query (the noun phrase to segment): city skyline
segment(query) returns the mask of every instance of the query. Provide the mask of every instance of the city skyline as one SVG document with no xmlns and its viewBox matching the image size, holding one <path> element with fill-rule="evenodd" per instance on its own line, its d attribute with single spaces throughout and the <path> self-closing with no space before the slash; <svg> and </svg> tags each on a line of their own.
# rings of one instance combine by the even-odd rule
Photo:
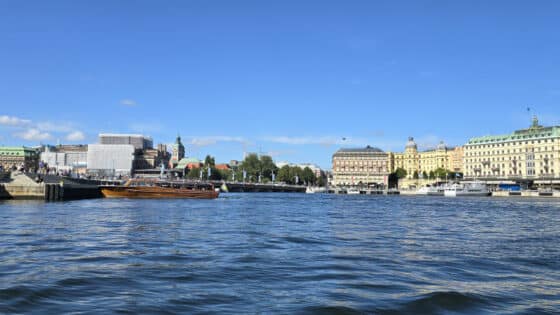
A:
<svg viewBox="0 0 560 315">
<path fill-rule="evenodd" d="M 442 140 L 451 146 L 464 144 L 472 137 L 506 133 L 528 126 L 532 115 L 537 114 L 542 125 L 560 125 L 557 105 L 560 100 L 560 37 L 556 13 L 560 4 L 550 1 L 537 6 L 520 2 L 465 3 L 357 2 L 342 4 L 317 2 L 295 3 L 263 3 L 243 1 L 234 3 L 170 2 L 166 5 L 128 2 L 95 4 L 66 2 L 0 5 L 0 23 L 4 40 L 0 61 L 0 90 L 3 105 L 0 114 L 0 145 L 36 145 L 40 143 L 95 143 L 99 132 L 140 133 L 154 137 L 154 143 L 172 143 L 178 133 L 182 136 L 189 156 L 202 157 L 209 153 L 221 161 L 243 158 L 243 151 L 271 154 L 277 161 L 312 162 L 330 169 L 332 153 L 341 147 L 377 146 L 386 151 L 403 151 L 408 136 L 414 136 L 421 150 L 435 146 Z"/>
</svg>

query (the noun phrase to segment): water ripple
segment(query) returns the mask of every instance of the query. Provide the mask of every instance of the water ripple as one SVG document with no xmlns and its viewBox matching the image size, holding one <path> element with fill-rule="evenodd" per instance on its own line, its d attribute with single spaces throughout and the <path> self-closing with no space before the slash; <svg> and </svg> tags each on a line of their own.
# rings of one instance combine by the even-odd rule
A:
<svg viewBox="0 0 560 315">
<path fill-rule="evenodd" d="M 294 314 L 559 314 L 560 309 L 560 204 L 549 199 L 433 198 L 382 196 L 347 196 L 261 193 L 257 194 L 225 194 L 216 200 L 88 200 L 59 203 L 0 201 L 0 313 L 171 314 L 275 313 Z"/>
</svg>

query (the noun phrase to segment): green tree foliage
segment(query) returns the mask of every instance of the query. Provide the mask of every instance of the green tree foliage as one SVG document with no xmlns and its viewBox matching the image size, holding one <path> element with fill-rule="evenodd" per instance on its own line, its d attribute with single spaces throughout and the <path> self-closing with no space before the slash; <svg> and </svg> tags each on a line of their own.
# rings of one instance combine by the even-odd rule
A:
<svg viewBox="0 0 560 315">
<path fill-rule="evenodd" d="M 317 185 L 321 187 L 327 186 L 326 185 L 327 181 L 325 177 L 326 176 L 320 176 L 317 180 L 316 185 Z"/>
<path fill-rule="evenodd" d="M 428 177 L 429 175 L 429 179 L 435 179 L 435 175 L 434 171 L 430 171 Z"/>
<path fill-rule="evenodd" d="M 192 179 L 199 179 L 200 173 L 200 168 L 192 168 L 194 169 L 189 169 L 188 173 L 186 175 L 187 178 Z"/>
<path fill-rule="evenodd" d="M 284 165 L 283 167 L 278 170 L 277 179 L 277 180 L 282 182 L 289 183 L 291 182 L 291 169 L 288 165 Z"/>
<path fill-rule="evenodd" d="M 211 166 L 209 167 L 214 167 L 215 165 L 215 161 L 214 157 L 213 157 L 209 155 L 207 155 L 204 162 L 204 166 L 206 167 Z"/>
<path fill-rule="evenodd" d="M 448 171 L 446 169 L 442 168 L 437 168 L 434 172 L 434 176 L 437 178 L 441 179 L 445 179 L 448 173 Z"/>
<path fill-rule="evenodd" d="M 394 173 L 395 173 L 395 174 L 398 179 L 405 178 L 407 175 L 407 171 L 404 169 L 399 167 L 399 168 L 396 169 Z"/>
<path fill-rule="evenodd" d="M 309 167 L 305 167 L 302 171 L 301 178 L 303 182 L 309 185 L 314 185 L 316 182 L 316 178 L 315 174 Z"/>
<path fill-rule="evenodd" d="M 423 179 L 427 179 L 428 177 L 428 173 L 425 171 L 423 171 L 422 174 Z"/>
<path fill-rule="evenodd" d="M 419 174 L 418 171 L 414 171 L 413 175 L 413 179 L 418 179 L 419 178 Z"/>
<path fill-rule="evenodd" d="M 271 157 L 266 155 L 261 155 L 260 157 L 256 154 L 249 154 L 241 163 L 237 170 L 236 175 L 236 180 L 242 180 L 243 169 L 247 174 L 247 181 L 251 181 L 255 182 L 258 181 L 259 175 L 261 175 L 261 179 L 264 183 L 272 180 L 272 175 L 273 171 L 277 176 L 278 169 L 274 163 Z"/>
<path fill-rule="evenodd" d="M 260 164 L 261 172 L 263 179 L 266 179 L 271 180 L 272 178 L 272 172 L 276 173 L 278 169 L 276 165 L 274 163 L 271 157 L 266 155 L 261 155 L 260 158 Z"/>
</svg>

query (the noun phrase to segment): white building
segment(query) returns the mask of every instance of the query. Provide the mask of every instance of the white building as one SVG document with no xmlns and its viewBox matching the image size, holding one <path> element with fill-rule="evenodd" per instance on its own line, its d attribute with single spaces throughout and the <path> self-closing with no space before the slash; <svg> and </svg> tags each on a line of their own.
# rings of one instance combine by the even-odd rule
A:
<svg viewBox="0 0 560 315">
<path fill-rule="evenodd" d="M 135 149 L 143 150 L 146 149 L 153 149 L 153 141 L 151 137 L 147 137 L 139 134 L 117 134 L 103 133 L 99 135 L 99 143 L 109 145 L 119 145 L 128 144 L 133 145 Z"/>
<path fill-rule="evenodd" d="M 48 167 L 57 171 L 70 171 L 76 173 L 84 173 L 87 166 L 87 145 L 72 145 L 70 146 L 58 146 L 54 147 L 46 146 L 45 151 L 40 153 L 40 161 L 46 164 Z"/>
<path fill-rule="evenodd" d="M 135 149 L 134 145 L 128 144 L 92 144 L 88 146 L 87 163 L 87 171 L 88 173 L 100 176 L 131 176 L 135 159 Z"/>
</svg>

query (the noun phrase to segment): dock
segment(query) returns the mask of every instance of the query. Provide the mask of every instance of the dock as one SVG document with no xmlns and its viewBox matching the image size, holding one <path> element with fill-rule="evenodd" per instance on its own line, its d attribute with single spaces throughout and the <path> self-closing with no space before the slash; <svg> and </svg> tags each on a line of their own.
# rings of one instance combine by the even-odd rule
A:
<svg viewBox="0 0 560 315">
<path fill-rule="evenodd" d="M 34 174 L 18 173 L 12 173 L 9 178 L 4 178 L 0 184 L 0 199 L 32 199 L 43 200 L 47 202 L 73 200 L 94 198 L 98 198 L 102 197 L 99 188 L 99 184 L 95 181 L 77 180 L 53 175 L 49 175 L 40 177 Z"/>
</svg>

